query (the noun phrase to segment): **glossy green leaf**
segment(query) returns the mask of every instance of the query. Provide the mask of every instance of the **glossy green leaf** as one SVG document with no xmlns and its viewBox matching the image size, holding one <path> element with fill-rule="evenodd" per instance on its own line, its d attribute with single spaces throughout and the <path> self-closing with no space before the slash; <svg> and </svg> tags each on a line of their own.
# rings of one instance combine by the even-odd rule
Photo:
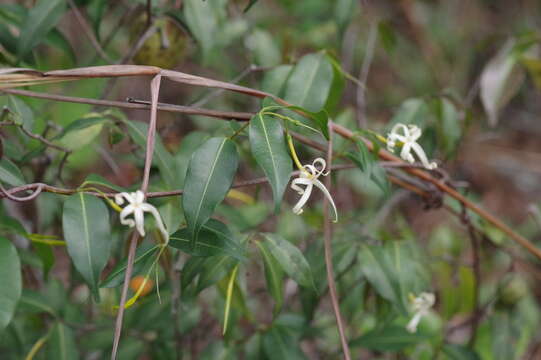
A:
<svg viewBox="0 0 541 360">
<path fill-rule="evenodd" d="M 77 150 L 91 143 L 100 133 L 103 127 L 105 119 L 102 117 L 93 117 L 79 119 L 69 124 L 64 130 L 60 138 L 55 142 L 58 144 L 71 150 Z"/>
<path fill-rule="evenodd" d="M 26 19 L 21 27 L 21 33 L 19 39 L 17 55 L 20 60 L 35 46 L 41 42 L 56 25 L 64 13 L 66 6 L 66 2 L 62 0 L 39 0 L 35 6 L 30 10 Z"/>
<path fill-rule="evenodd" d="M 381 351 L 397 351 L 430 339 L 427 336 L 419 333 L 410 333 L 403 327 L 392 325 L 381 329 L 379 329 L 370 331 L 358 338 L 350 342 L 350 346 L 358 346 L 372 350 Z"/>
<path fill-rule="evenodd" d="M 0 289 L 0 333 L 4 330 L 6 326 L 10 323 L 21 295 L 22 288 L 21 265 L 17 251 L 13 245 L 9 240 L 0 237 L 0 279 L 2 279 Z"/>
<path fill-rule="evenodd" d="M 244 251 L 234 236 L 225 224 L 215 219 L 210 219 L 202 228 L 193 248 L 192 246 L 192 239 L 188 228 L 181 229 L 170 236 L 169 246 L 179 249 L 193 256 L 204 256 L 204 257 L 223 254 L 227 254 L 240 260 L 244 260 Z"/>
<path fill-rule="evenodd" d="M 292 170 L 292 161 L 286 146 L 283 130 L 279 120 L 270 116 L 259 113 L 250 120 L 249 136 L 252 153 L 260 167 L 262 168 L 272 188 L 275 207 L 275 211 L 278 212 L 281 204 L 282 198 L 290 178 Z"/>
<path fill-rule="evenodd" d="M 72 195 L 65 201 L 63 209 L 63 230 L 68 252 L 72 260 L 75 267 L 85 280 L 92 291 L 96 300 L 99 301 L 98 285 L 100 274 L 107 262 L 109 257 L 111 241 L 111 232 L 109 220 L 109 213 L 106 205 L 99 199 L 93 196 L 81 193 L 77 193 Z"/>
<path fill-rule="evenodd" d="M 75 340 L 75 335 L 69 327 L 59 322 L 54 325 L 47 343 L 47 359 L 53 360 L 75 360 L 80 358 Z"/>
<path fill-rule="evenodd" d="M 184 183 L 189 163 L 191 156 L 209 137 L 207 133 L 196 131 L 191 132 L 183 138 L 178 151 L 174 156 L 176 167 L 178 181 L 179 187 L 184 187 Z"/>
<path fill-rule="evenodd" d="M 282 269 L 279 264 L 265 244 L 258 241 L 255 243 L 258 247 L 263 258 L 267 288 L 275 301 L 275 307 L 274 313 L 277 314 L 280 310 L 283 304 L 283 285 L 283 273 Z"/>
<path fill-rule="evenodd" d="M 323 109 L 328 99 L 333 79 L 333 68 L 327 57 L 324 53 L 306 54 L 297 64 L 294 68 L 287 82 L 285 96 L 285 100 L 295 105 L 303 108 L 311 112 L 319 112 Z"/>
<path fill-rule="evenodd" d="M 0 159 L 0 181 L 1 181 L 11 186 L 20 186 L 25 184 L 22 172 L 19 169 L 13 162 L 4 157 L 5 158 Z"/>
<path fill-rule="evenodd" d="M 267 233 L 263 234 L 266 240 L 264 243 L 285 272 L 301 286 L 310 287 L 315 286 L 310 266 L 301 251 L 294 245 L 277 234 Z"/>
<path fill-rule="evenodd" d="M 154 257 L 154 255 L 159 251 L 159 245 L 153 246 L 140 246 L 136 251 L 133 268 L 133 275 L 139 274 L 147 267 Z M 110 288 L 118 286 L 124 283 L 125 272 L 127 265 L 127 258 L 117 264 L 114 268 L 109 274 L 106 279 L 101 282 L 100 287 Z"/>
<path fill-rule="evenodd" d="M 175 168 L 175 163 L 172 155 L 167 151 L 162 142 L 160 137 L 156 134 L 153 162 L 155 162 L 165 183 L 169 186 L 179 186 L 178 179 Z M 148 128 L 148 124 L 140 122 L 126 120 L 123 121 L 127 128 L 129 134 L 133 141 L 143 149 L 145 149 L 146 145 Z"/>
<path fill-rule="evenodd" d="M 234 142 L 226 138 L 215 137 L 208 140 L 194 152 L 189 164 L 185 181 L 184 192 L 182 199 L 182 203 L 188 228 L 192 241 L 191 248 L 194 249 L 200 229 L 208 220 L 217 206 L 225 197 L 231 186 L 238 164 L 238 154 Z"/>
<path fill-rule="evenodd" d="M 262 341 L 264 353 L 269 360 L 280 360 L 287 359 L 289 360 L 306 359 L 306 357 L 300 348 L 298 342 L 286 327 L 279 326 L 274 326 L 264 333 Z"/>
<path fill-rule="evenodd" d="M 197 278 L 197 282 L 195 288 L 197 293 L 223 279 L 238 261 L 230 256 L 224 255 L 215 255 L 217 256 L 205 257 L 192 257 L 185 264 L 181 273 L 181 283 L 183 290 Z"/>
</svg>

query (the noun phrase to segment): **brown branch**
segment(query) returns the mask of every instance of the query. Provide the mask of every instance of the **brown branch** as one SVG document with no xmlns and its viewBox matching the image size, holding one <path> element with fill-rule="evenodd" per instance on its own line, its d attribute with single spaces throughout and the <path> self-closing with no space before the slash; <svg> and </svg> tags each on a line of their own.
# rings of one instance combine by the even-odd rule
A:
<svg viewBox="0 0 541 360">
<path fill-rule="evenodd" d="M 87 104 L 97 106 L 124 108 L 135 110 L 150 110 L 150 102 L 146 101 L 136 100 L 128 98 L 127 102 L 117 101 L 100 100 L 51 94 L 15 89 L 0 89 L 1 92 L 17 95 L 56 101 L 65 102 Z M 186 106 L 158 103 L 158 110 L 163 111 L 187 114 L 190 115 L 199 115 L 228 120 L 234 119 L 241 121 L 248 121 L 253 115 L 253 113 L 239 112 L 233 112 L 219 111 Z"/>
<path fill-rule="evenodd" d="M 324 252 L 327 278 L 329 291 L 334 314 L 336 319 L 339 334 L 342 348 L 343 355 L 345 360 L 350 360 L 350 353 L 348 343 L 345 332 L 345 328 L 341 314 L 338 296 L 336 288 L 332 258 L 332 225 L 329 213 L 329 208 L 330 202 L 328 198 L 324 196 L 323 206 L 324 226 Z M 329 138 L 327 150 L 327 164 L 331 170 L 332 155 L 332 123 L 329 121 Z M 330 192 L 331 181 L 330 170 L 328 175 L 324 181 L 327 188 Z"/>
<path fill-rule="evenodd" d="M 121 296 L 120 305 L 116 319 L 115 324 L 114 340 L 113 345 L 111 356 L 111 360 L 115 360 L 117 354 L 122 328 L 124 310 L 125 302 L 126 304 L 127 293 L 133 269 L 133 264 L 139 236 L 138 232 L 135 230 L 132 234 L 130 241 L 130 245 L 128 253 L 128 265 L 125 273 Z M 128 266 L 131 262 L 132 266 Z"/>
<path fill-rule="evenodd" d="M 241 86 L 175 71 L 165 70 L 156 67 L 148 66 L 124 65 L 111 65 L 109 66 L 102 66 L 43 72 L 30 69 L 20 69 L 14 68 L 0 69 L 0 88 L 23 86 L 47 82 L 55 82 L 69 80 L 77 80 L 86 78 L 136 76 L 155 75 L 159 74 L 174 81 L 190 85 L 223 89 L 259 98 L 270 97 L 276 102 L 285 106 L 292 106 L 288 102 L 269 93 Z M 517 233 L 496 217 L 473 203 L 461 194 L 439 179 L 435 178 L 425 171 L 417 169 L 406 168 L 404 171 L 424 181 L 432 184 L 440 190 L 455 199 L 499 229 L 539 259 L 541 259 L 541 250 L 524 237 Z M 364 141 L 369 149 L 373 149 L 371 142 L 360 138 L 348 129 L 337 124 L 332 124 L 333 131 L 343 137 L 353 141 L 358 140 Z M 403 161 L 384 150 L 380 150 L 378 154 L 380 158 L 389 161 Z M 295 111 L 302 115 L 307 115 L 300 111 Z"/>
</svg>

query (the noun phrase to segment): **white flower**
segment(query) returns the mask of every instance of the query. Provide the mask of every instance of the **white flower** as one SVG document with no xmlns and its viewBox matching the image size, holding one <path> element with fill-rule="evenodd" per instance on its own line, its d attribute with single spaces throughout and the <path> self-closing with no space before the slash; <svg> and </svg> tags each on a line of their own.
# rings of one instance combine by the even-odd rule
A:
<svg viewBox="0 0 541 360">
<path fill-rule="evenodd" d="M 159 230 L 167 243 L 169 239 L 169 236 L 165 228 L 159 213 L 157 209 L 151 204 L 144 202 L 145 196 L 142 191 L 139 190 L 133 193 L 124 192 L 115 195 L 115 200 L 116 204 L 121 205 L 124 203 L 124 199 L 128 200 L 128 205 L 124 207 L 120 213 L 120 220 L 121 224 L 131 227 L 135 226 L 140 235 L 144 237 L 145 236 L 144 223 L 144 212 L 150 212 L 154 217 Z M 133 219 L 127 219 L 125 218 L 133 213 Z"/>
<path fill-rule="evenodd" d="M 387 138 L 387 147 L 388 151 L 393 152 L 397 141 L 403 142 L 402 149 L 400 155 L 402 159 L 413 164 L 415 160 L 411 152 L 413 150 L 425 168 L 431 170 L 436 168 L 437 164 L 434 162 L 429 162 L 425 153 L 421 146 L 417 142 L 422 133 L 421 129 L 415 125 L 406 125 L 399 123 L 393 127 Z M 403 135 L 398 134 L 401 128 L 403 131 Z"/>
<path fill-rule="evenodd" d="M 414 333 L 417 331 L 417 327 L 422 317 L 428 315 L 430 308 L 434 305 L 435 301 L 435 296 L 433 293 L 429 293 L 423 292 L 417 297 L 413 298 L 412 304 L 412 308 L 415 313 L 413 317 L 407 325 L 406 328 L 410 333 Z"/>
<path fill-rule="evenodd" d="M 324 158 L 316 158 L 311 165 L 304 165 L 299 177 L 293 180 L 290 187 L 299 193 L 298 194 L 302 195 L 298 202 L 293 208 L 293 212 L 298 215 L 303 213 L 302 207 L 306 204 L 311 194 L 314 185 L 322 191 L 329 201 L 332 206 L 334 212 L 335 218 L 334 222 L 337 222 L 338 218 L 336 206 L 329 192 L 323 184 L 318 179 L 319 175 L 327 176 L 328 172 L 324 172 L 326 165 Z M 297 185 L 306 185 L 304 189 Z M 318 165 L 322 168 L 319 171 L 316 165 Z"/>
</svg>

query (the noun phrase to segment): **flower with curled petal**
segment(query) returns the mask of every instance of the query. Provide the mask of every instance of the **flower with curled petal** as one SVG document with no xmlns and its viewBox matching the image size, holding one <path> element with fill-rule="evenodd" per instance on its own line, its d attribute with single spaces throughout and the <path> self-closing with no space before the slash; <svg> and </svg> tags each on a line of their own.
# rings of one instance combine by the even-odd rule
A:
<svg viewBox="0 0 541 360">
<path fill-rule="evenodd" d="M 320 175 L 327 176 L 329 172 L 324 172 L 326 165 L 324 158 L 316 158 L 310 166 L 310 164 L 304 165 L 298 178 L 294 179 L 291 184 L 291 188 L 296 191 L 302 196 L 293 208 L 293 212 L 298 215 L 302 214 L 303 208 L 310 196 L 314 185 L 321 190 L 329 201 L 333 209 L 335 217 L 334 222 L 338 222 L 338 216 L 335 204 L 329 192 L 323 184 L 318 179 Z M 305 185 L 304 189 L 298 185 Z M 318 164 L 322 169 L 318 169 Z"/>
<path fill-rule="evenodd" d="M 125 199 L 129 204 L 125 206 L 120 213 L 120 220 L 121 224 L 131 227 L 135 226 L 140 235 L 144 237 L 145 236 L 144 223 L 144 212 L 150 212 L 154 217 L 159 230 L 164 238 L 165 242 L 167 243 L 169 239 L 169 235 L 166 230 L 158 210 L 152 205 L 145 202 L 145 194 L 141 190 L 131 193 L 123 192 L 115 195 L 115 202 L 119 205 L 123 205 Z M 127 219 L 126 217 L 133 214 L 133 219 Z"/>
<path fill-rule="evenodd" d="M 393 152 L 395 146 L 398 141 L 402 143 L 402 147 L 400 157 L 404 160 L 414 164 L 415 160 L 411 152 L 413 150 L 425 168 L 431 170 L 437 168 L 437 164 L 434 162 L 429 162 L 425 153 L 421 146 L 416 142 L 422 134 L 421 129 L 415 125 L 406 125 L 399 123 L 394 126 L 387 137 L 387 147 L 388 151 Z M 403 135 L 399 134 L 402 129 Z"/>
<path fill-rule="evenodd" d="M 415 313 L 413 317 L 407 325 L 406 328 L 408 332 L 413 333 L 417 332 L 417 327 L 422 317 L 428 315 L 430 308 L 434 305 L 435 301 L 435 295 L 432 293 L 428 293 L 424 292 L 415 297 L 413 297 L 412 302 L 412 308 Z"/>
</svg>

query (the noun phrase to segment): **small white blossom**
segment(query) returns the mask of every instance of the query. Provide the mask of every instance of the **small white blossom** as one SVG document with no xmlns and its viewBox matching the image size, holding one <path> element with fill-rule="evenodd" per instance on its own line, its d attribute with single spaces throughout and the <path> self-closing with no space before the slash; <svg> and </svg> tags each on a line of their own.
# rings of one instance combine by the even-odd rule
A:
<svg viewBox="0 0 541 360">
<path fill-rule="evenodd" d="M 435 296 L 433 293 L 429 293 L 423 292 L 417 297 L 413 298 L 412 304 L 412 308 L 414 312 L 414 315 L 405 328 L 411 333 L 415 333 L 417 331 L 417 327 L 422 317 L 428 315 L 430 309 L 435 303 Z"/>
<path fill-rule="evenodd" d="M 402 159 L 411 163 L 416 162 L 411 152 L 413 150 L 425 168 L 431 170 L 437 168 L 437 164 L 434 162 L 429 162 L 425 153 L 421 146 L 416 142 L 422 134 L 421 129 L 415 125 L 406 125 L 399 123 L 393 127 L 387 138 L 387 147 L 388 151 L 393 152 L 397 141 L 402 142 L 402 149 L 400 155 Z M 403 131 L 403 135 L 399 134 L 400 129 Z"/>
<path fill-rule="evenodd" d="M 133 193 L 124 192 L 115 195 L 115 200 L 116 204 L 121 205 L 124 203 L 124 199 L 128 201 L 128 205 L 125 206 L 120 213 L 120 220 L 121 224 L 131 227 L 135 226 L 140 235 L 144 237 L 145 236 L 144 223 L 144 212 L 150 212 L 154 217 L 159 230 L 164 238 L 166 242 L 168 242 L 169 236 L 166 230 L 158 210 L 152 205 L 145 202 L 145 194 L 139 190 Z M 127 219 L 126 217 L 133 214 L 133 219 Z"/>
<path fill-rule="evenodd" d="M 334 222 L 337 222 L 338 218 L 337 210 L 334 202 L 329 192 L 323 184 L 318 179 L 320 175 L 327 176 L 329 172 L 324 172 L 326 165 L 324 158 L 316 158 L 311 165 L 304 165 L 299 177 L 293 180 L 290 187 L 299 193 L 298 194 L 302 195 L 298 202 L 293 208 L 293 212 L 298 215 L 303 213 L 303 208 L 310 196 L 314 185 L 321 190 L 329 201 L 333 209 L 335 217 Z M 298 185 L 304 185 L 307 186 L 303 189 Z M 319 171 L 317 167 L 318 164 L 321 168 Z"/>
</svg>

